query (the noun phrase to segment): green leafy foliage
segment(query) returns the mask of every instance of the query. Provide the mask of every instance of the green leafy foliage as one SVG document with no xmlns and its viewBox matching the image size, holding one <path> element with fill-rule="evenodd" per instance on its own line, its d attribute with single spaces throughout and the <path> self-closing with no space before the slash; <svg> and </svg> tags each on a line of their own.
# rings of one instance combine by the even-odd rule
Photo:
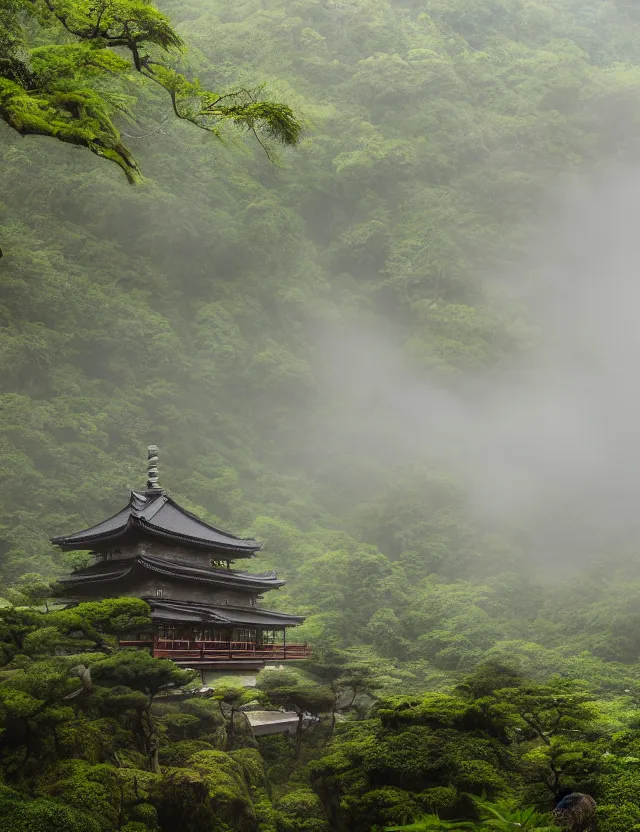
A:
<svg viewBox="0 0 640 832">
<path fill-rule="evenodd" d="M 165 66 L 158 54 L 183 50 L 183 41 L 165 16 L 146 0 L 102 0 L 96 4 L 75 0 L 14 0 L 6 6 L 3 17 L 7 33 L 0 59 L 0 117 L 19 134 L 50 136 L 64 142 L 86 147 L 94 153 L 120 166 L 131 183 L 143 180 L 138 164 L 124 143 L 113 116 L 122 115 L 132 120 L 135 85 L 132 70 L 160 85 L 169 95 L 175 115 L 217 135 L 225 121 L 250 132 L 259 138 L 259 131 L 284 144 L 297 144 L 302 128 L 288 105 L 261 99 L 259 90 L 241 90 L 221 95 L 202 90 L 198 82 L 191 82 L 173 68 Z M 41 35 L 50 36 L 50 42 L 44 46 L 32 44 L 34 27 L 40 27 Z M 127 50 L 132 62 L 127 61 L 118 50 Z M 31 18 L 25 25 L 24 16 Z"/>
<path fill-rule="evenodd" d="M 158 7 L 138 0 L 5 0 L 0 7 L 0 468 L 0 721 L 0 766 L 7 785 L 0 825 L 17 830 L 322 832 L 366 832 L 391 825 L 434 829 L 546 824 L 558 787 L 585 790 L 597 800 L 600 832 L 627 832 L 639 826 L 638 556 L 615 551 L 568 581 L 540 582 L 527 561 L 527 532 L 478 520 L 465 483 L 433 462 L 404 465 L 377 438 L 370 454 L 367 415 L 385 403 L 369 400 L 355 419 L 341 398 L 327 397 L 317 332 L 344 337 L 358 328 L 389 335 L 406 353 L 416 374 L 444 392 L 527 351 L 539 336 L 478 277 L 513 269 L 531 224 L 558 180 L 612 159 L 637 160 L 640 19 L 632 2 L 590 3 L 573 0 L 430 0 L 428 4 L 331 0 L 162 1 Z M 276 568 L 289 583 L 264 603 L 308 617 L 293 637 L 314 644 L 314 658 L 295 673 L 262 674 L 260 693 L 220 684 L 209 699 L 170 696 L 190 676 L 143 653 L 116 653 L 117 634 L 148 623 L 148 608 L 133 598 L 62 608 L 50 602 L 48 583 L 84 559 L 53 552 L 48 536 L 84 527 L 113 513 L 144 477 L 144 446 L 161 443 L 161 482 L 206 520 L 264 540 L 260 569 Z M 299 715 L 298 735 L 252 738 L 243 710 L 264 695 L 263 707 L 288 707 Z M 209 146 L 213 135 L 233 145 L 235 129 L 256 134 L 266 147 L 299 145 L 280 167 Z M 145 188 L 129 189 L 110 165 L 96 166 L 68 145 L 82 146 L 119 165 Z M 304 731 L 305 709 L 320 718 Z M 310 121 L 302 136 L 297 111 Z"/>
<path fill-rule="evenodd" d="M 55 801 L 43 799 L 28 800 L 24 796 L 3 787 L 0 797 L 0 829 L 5 832 L 100 832 L 100 826 L 93 818 Z"/>
<path fill-rule="evenodd" d="M 550 829 L 555 827 L 551 813 L 544 814 L 531 807 L 519 808 L 513 800 L 493 803 L 476 797 L 473 802 L 478 807 L 483 827 L 504 831 L 516 826 L 525 830 L 538 829 Z"/>
</svg>

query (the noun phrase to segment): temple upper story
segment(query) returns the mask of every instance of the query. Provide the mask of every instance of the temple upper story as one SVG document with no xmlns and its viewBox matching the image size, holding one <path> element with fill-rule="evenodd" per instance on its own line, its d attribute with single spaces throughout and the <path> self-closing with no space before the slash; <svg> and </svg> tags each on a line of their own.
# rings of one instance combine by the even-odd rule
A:
<svg viewBox="0 0 640 832">
<path fill-rule="evenodd" d="M 73 533 L 52 538 L 52 542 L 64 551 L 87 550 L 114 555 L 121 552 L 124 546 L 129 553 L 134 546 L 141 552 L 155 545 L 157 551 L 169 547 L 174 551 L 184 551 L 203 555 L 219 553 L 221 561 L 253 557 L 262 547 L 255 539 L 243 539 L 214 527 L 180 506 L 160 488 L 156 488 L 139 491 L 132 491 L 127 505 L 114 515 L 89 528 Z"/>
</svg>

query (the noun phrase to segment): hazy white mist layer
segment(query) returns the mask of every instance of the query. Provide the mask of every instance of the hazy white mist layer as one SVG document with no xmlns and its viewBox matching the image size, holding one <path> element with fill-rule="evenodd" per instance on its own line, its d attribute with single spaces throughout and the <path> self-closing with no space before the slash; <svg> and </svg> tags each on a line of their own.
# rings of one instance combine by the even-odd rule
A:
<svg viewBox="0 0 640 832">
<path fill-rule="evenodd" d="M 412 369 L 398 346 L 367 329 L 327 333 L 321 347 L 324 400 L 335 417 L 313 426 L 322 443 L 336 454 L 354 452 L 401 463 L 436 462 L 461 474 L 470 487 L 476 509 L 497 519 L 526 521 L 534 526 L 537 549 L 551 556 L 580 557 L 581 553 L 640 536 L 640 172 L 611 172 L 568 189 L 555 213 L 533 239 L 518 272 L 499 276 L 500 287 L 527 308 L 530 322 L 540 330 L 540 348 L 521 362 L 463 382 L 454 393 L 446 390 L 442 383 Z"/>
</svg>

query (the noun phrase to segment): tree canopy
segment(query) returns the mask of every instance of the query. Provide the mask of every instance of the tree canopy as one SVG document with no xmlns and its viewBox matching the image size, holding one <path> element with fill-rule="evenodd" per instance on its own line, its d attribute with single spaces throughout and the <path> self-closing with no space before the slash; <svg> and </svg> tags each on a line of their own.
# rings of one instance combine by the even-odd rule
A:
<svg viewBox="0 0 640 832">
<path fill-rule="evenodd" d="M 140 92 L 132 71 L 160 86 L 167 95 L 175 116 L 221 137 L 226 122 L 249 131 L 262 143 L 261 135 L 289 146 L 298 142 L 301 126 L 288 105 L 262 99 L 261 90 L 240 88 L 221 94 L 206 90 L 167 63 L 167 55 L 179 55 L 184 49 L 184 42 L 167 17 L 146 0 L 100 0 L 96 3 L 85 0 L 9 0 L 0 12 L 0 117 L 21 135 L 46 135 L 71 144 L 83 146 L 120 166 L 132 184 L 143 176 L 114 119 L 119 116 L 135 122 L 135 101 Z"/>
</svg>

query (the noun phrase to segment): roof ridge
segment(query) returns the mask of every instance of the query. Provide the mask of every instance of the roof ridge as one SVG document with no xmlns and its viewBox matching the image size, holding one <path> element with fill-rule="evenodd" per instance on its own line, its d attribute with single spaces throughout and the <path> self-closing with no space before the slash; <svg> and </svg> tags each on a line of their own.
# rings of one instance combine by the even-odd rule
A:
<svg viewBox="0 0 640 832">
<path fill-rule="evenodd" d="M 169 498 L 163 493 L 157 495 L 146 507 L 136 513 L 136 517 L 148 521 L 150 521 L 166 503 Z"/>
<path fill-rule="evenodd" d="M 238 557 L 251 557 L 263 547 L 255 538 L 242 538 L 208 523 L 183 507 L 160 489 L 150 489 L 146 491 L 131 490 L 128 504 L 105 520 L 77 532 L 52 538 L 52 542 L 64 549 L 90 549 L 94 543 L 104 544 L 110 540 L 116 541 L 136 529 L 166 540 L 181 541 L 186 545 L 209 551 L 234 554 Z"/>
</svg>

